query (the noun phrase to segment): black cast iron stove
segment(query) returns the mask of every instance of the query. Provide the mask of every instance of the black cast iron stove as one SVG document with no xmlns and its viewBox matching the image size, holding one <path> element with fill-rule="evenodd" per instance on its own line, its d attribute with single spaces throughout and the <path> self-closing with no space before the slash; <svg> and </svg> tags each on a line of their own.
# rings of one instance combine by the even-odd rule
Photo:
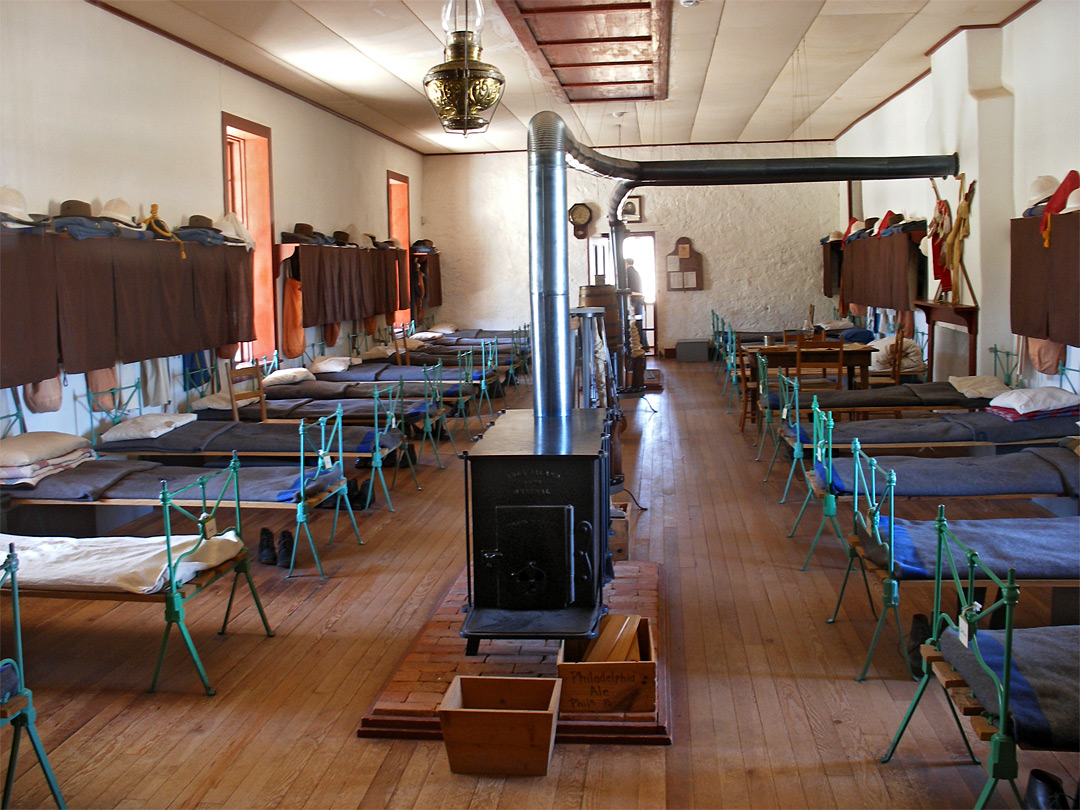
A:
<svg viewBox="0 0 1080 810">
<path fill-rule="evenodd" d="M 607 539 L 609 516 L 609 418 L 603 410 L 580 409 L 563 418 L 535 419 L 533 410 L 510 410 L 503 413 L 478 444 L 465 453 L 469 602 L 460 635 L 467 639 L 467 654 L 475 655 L 481 638 L 549 639 L 594 637 L 603 611 L 602 588 L 610 568 Z"/>
</svg>

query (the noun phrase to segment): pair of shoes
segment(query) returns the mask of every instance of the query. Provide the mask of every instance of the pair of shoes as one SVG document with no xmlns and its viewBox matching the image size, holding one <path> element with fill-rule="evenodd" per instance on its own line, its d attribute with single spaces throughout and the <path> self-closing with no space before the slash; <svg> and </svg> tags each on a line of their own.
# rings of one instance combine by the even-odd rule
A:
<svg viewBox="0 0 1080 810">
<path fill-rule="evenodd" d="M 272 531 L 265 527 L 261 529 L 257 557 L 258 562 L 262 564 L 275 565 L 277 561 L 277 554 L 275 549 L 274 538 Z"/>
<path fill-rule="evenodd" d="M 923 661 L 920 650 L 921 645 L 931 637 L 933 632 L 928 618 L 925 614 L 917 613 L 912 616 L 911 630 L 909 634 L 907 650 L 909 667 L 912 674 L 917 680 L 923 676 Z"/>
<path fill-rule="evenodd" d="M 1024 806 L 1028 808 L 1039 808 L 1051 810 L 1069 810 L 1072 806 L 1066 793 L 1061 779 L 1052 773 L 1039 769 L 1031 769 L 1024 799 Z"/>
<path fill-rule="evenodd" d="M 292 533 L 287 530 L 283 530 L 279 538 L 276 560 L 276 564 L 281 567 L 289 567 L 291 562 L 294 544 L 294 538 Z"/>
</svg>

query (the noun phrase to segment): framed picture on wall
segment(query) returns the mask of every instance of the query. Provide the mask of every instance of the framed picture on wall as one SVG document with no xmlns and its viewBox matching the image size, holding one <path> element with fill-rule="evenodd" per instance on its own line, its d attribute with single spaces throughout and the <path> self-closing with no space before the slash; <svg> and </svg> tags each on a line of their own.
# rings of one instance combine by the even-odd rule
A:
<svg viewBox="0 0 1080 810">
<path fill-rule="evenodd" d="M 624 221 L 630 223 L 638 223 L 643 221 L 643 198 L 639 195 L 631 195 L 626 198 L 622 204 L 620 218 Z"/>
</svg>

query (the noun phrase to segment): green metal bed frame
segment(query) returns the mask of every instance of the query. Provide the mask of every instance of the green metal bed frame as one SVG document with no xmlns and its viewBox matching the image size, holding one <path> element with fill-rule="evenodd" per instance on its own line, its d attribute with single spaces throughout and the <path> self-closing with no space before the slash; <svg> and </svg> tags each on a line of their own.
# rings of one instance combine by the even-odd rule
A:
<svg viewBox="0 0 1080 810">
<path fill-rule="evenodd" d="M 36 729 L 36 711 L 31 690 L 25 686 L 18 581 L 17 573 L 18 559 L 12 542 L 0 567 L 0 594 L 7 583 L 11 596 L 13 620 L 13 637 L 14 657 L 0 660 L 0 670 L 7 669 L 14 672 L 15 682 L 13 691 L 0 694 L 0 727 L 11 724 L 13 735 L 0 805 L 6 810 L 10 805 L 20 746 L 22 731 L 26 731 L 53 798 L 60 810 L 65 810 L 66 805 L 46 752 Z"/>
<path fill-rule="evenodd" d="M 449 409 L 443 402 L 444 395 L 442 378 L 443 366 L 441 362 L 431 366 L 424 366 L 425 390 L 425 407 L 422 421 L 419 426 L 421 438 L 417 454 L 417 462 L 423 452 L 425 445 L 429 440 L 439 469 L 446 469 L 440 458 L 438 447 L 439 442 L 437 437 L 444 435 L 448 437 L 456 457 L 457 450 L 453 435 L 447 424 L 447 414 Z"/>
<path fill-rule="evenodd" d="M 139 594 L 120 592 L 81 591 L 76 587 L 66 590 L 22 590 L 25 596 L 57 598 L 96 599 L 163 603 L 166 624 L 149 691 L 156 691 L 172 627 L 177 627 L 207 695 L 215 694 L 185 622 L 185 604 L 230 572 L 234 575 L 220 635 L 226 632 L 240 577 L 246 581 L 267 636 L 272 637 L 274 633 L 270 626 L 250 572 L 250 562 L 245 548 L 236 556 L 212 569 L 205 570 L 186 583 L 179 582 L 176 576 L 177 566 L 194 552 L 209 538 L 219 534 L 217 523 L 218 513 L 231 493 L 234 524 L 230 527 L 242 538 L 240 510 L 241 500 L 238 477 L 239 462 L 235 454 L 227 468 L 199 478 L 190 484 L 170 492 L 166 483 L 162 482 L 160 501 L 162 507 L 167 557 L 168 582 L 166 590 L 152 594 Z M 173 515 L 191 520 L 198 526 L 199 540 L 191 550 L 174 557 L 171 543 Z M 227 478 L 217 498 L 207 496 L 208 483 L 222 476 Z M 180 501 L 196 505 L 191 508 L 182 505 Z"/>
<path fill-rule="evenodd" d="M 1012 660 L 1012 641 L 1014 626 L 1014 611 L 1019 599 L 1019 587 L 1016 582 L 1014 569 L 1010 569 L 1004 581 L 980 563 L 978 553 L 963 543 L 949 530 L 943 506 L 939 506 L 936 522 L 938 539 L 935 569 L 932 637 L 925 642 L 940 654 L 942 633 L 947 626 L 961 634 L 963 625 L 970 639 L 968 646 L 973 652 L 980 666 L 992 680 L 996 689 L 1000 713 L 995 717 L 986 717 L 996 728 L 990 740 L 990 750 L 985 764 L 988 778 L 976 803 L 976 809 L 985 807 L 1000 782 L 1007 781 L 1020 805 L 1025 806 L 1016 783 L 1018 773 L 1017 744 L 1008 729 Z M 1000 611 L 1004 612 L 1003 669 L 1001 678 L 986 664 L 979 647 L 977 625 Z M 931 657 L 924 655 L 922 676 L 918 688 L 882 761 L 887 764 L 895 752 L 934 674 Z M 976 581 L 988 580 L 999 588 L 999 598 L 985 608 L 976 601 Z M 955 588 L 958 610 L 955 618 L 945 610 L 942 596 L 943 584 L 949 580 Z M 972 762 L 980 763 L 971 748 L 952 701 L 946 700 Z M 966 559 L 968 567 L 967 577 L 960 577 L 956 563 L 958 554 Z"/>
</svg>

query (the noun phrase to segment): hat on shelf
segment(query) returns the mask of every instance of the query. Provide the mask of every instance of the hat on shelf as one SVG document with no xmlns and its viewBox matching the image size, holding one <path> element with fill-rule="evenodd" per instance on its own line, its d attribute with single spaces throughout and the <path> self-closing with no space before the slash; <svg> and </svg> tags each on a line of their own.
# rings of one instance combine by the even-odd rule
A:
<svg viewBox="0 0 1080 810">
<path fill-rule="evenodd" d="M 209 217 L 202 215 L 191 215 L 187 224 L 176 229 L 177 230 L 200 229 L 220 232 L 220 229 L 216 228 L 213 220 Z"/>
<path fill-rule="evenodd" d="M 1048 175 L 1044 175 L 1036 178 L 1031 184 L 1029 188 L 1029 197 L 1027 206 L 1030 207 L 1045 201 L 1050 198 L 1060 185 L 1060 181 L 1055 177 Z"/>
<path fill-rule="evenodd" d="M 93 218 L 92 208 L 89 202 L 78 200 L 67 200 L 61 203 L 59 217 L 74 217 Z"/>
<path fill-rule="evenodd" d="M 244 225 L 234 213 L 230 212 L 224 215 L 218 220 L 214 222 L 214 228 L 220 232 L 227 242 L 232 242 L 246 245 L 249 250 L 255 249 L 255 241 Z"/>
<path fill-rule="evenodd" d="M 831 242 L 838 241 L 842 241 L 844 237 L 843 231 L 835 230 L 829 234 L 827 241 Z"/>
<path fill-rule="evenodd" d="M 293 233 L 301 236 L 312 237 L 314 236 L 314 229 L 312 225 L 308 223 L 296 223 L 294 226 Z"/>
<path fill-rule="evenodd" d="M 1079 188 L 1072 191 L 1067 198 L 1065 205 L 1059 213 L 1070 213 L 1080 210 L 1080 188 Z"/>
<path fill-rule="evenodd" d="M 334 231 L 333 236 L 334 243 L 339 246 L 345 246 L 351 244 L 351 237 L 349 232 L 345 231 Z"/>
<path fill-rule="evenodd" d="M 49 218 L 45 215 L 33 215 L 28 213 L 25 197 L 18 190 L 4 185 L 0 190 L 0 214 L 3 220 L 4 227 L 16 229 L 33 226 Z"/>
<path fill-rule="evenodd" d="M 124 200 L 120 198 L 115 198 L 107 202 L 103 208 L 101 214 L 101 218 L 111 220 L 125 227 L 140 229 L 146 228 L 138 222 L 134 216 L 130 205 Z"/>
<path fill-rule="evenodd" d="M 362 234 L 356 241 L 357 246 L 364 249 L 375 249 L 375 242 L 370 234 Z"/>
</svg>

